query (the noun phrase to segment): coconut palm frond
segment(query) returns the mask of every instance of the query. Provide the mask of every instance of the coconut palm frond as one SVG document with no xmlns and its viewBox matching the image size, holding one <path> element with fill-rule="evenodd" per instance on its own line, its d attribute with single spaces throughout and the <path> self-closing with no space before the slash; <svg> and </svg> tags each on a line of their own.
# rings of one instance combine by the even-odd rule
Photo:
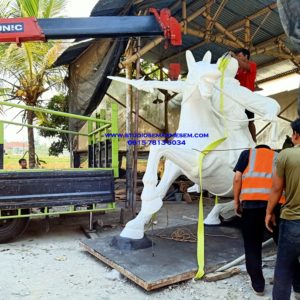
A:
<svg viewBox="0 0 300 300">
<path fill-rule="evenodd" d="M 0 97 L 6 97 L 7 96 L 9 91 L 10 91 L 10 89 L 5 87 L 0 87 Z"/>
<path fill-rule="evenodd" d="M 3 58 L 5 56 L 8 49 L 10 45 L 11 44 L 5 43 L 0 43 L 0 57 Z M 1 64 L 1 60 L 0 62 Z"/>
<path fill-rule="evenodd" d="M 16 2 L 16 0 L 1 0 L 0 3 L 0 18 L 11 18 L 20 17 L 20 13 L 18 11 L 18 6 Z"/>
<path fill-rule="evenodd" d="M 17 6 L 21 17 L 34 17 L 32 16 L 38 17 L 39 15 L 39 5 L 40 1 L 38 0 L 17 0 Z"/>
<path fill-rule="evenodd" d="M 25 47 L 26 47 L 24 43 L 21 47 L 16 46 L 15 44 L 11 44 L 6 50 L 2 56 L 1 60 L 3 61 L 2 66 L 7 70 L 13 70 L 15 74 L 16 73 L 21 73 L 28 72 L 28 64 L 26 63 L 28 58 L 27 59 L 28 54 Z"/>
<path fill-rule="evenodd" d="M 12 89 L 19 88 L 19 86 L 14 83 L 10 81 L 5 78 L 0 78 L 0 82 L 2 83 L 2 86 L 0 86 L 1 88 L 6 89 L 9 91 Z"/>
<path fill-rule="evenodd" d="M 11 4 L 12 0 L 2 0 L 0 3 L 0 18 L 6 18 L 10 17 L 10 13 L 8 8 Z"/>
<path fill-rule="evenodd" d="M 66 5 L 66 1 L 64 0 L 45 0 L 41 2 L 43 3 L 42 16 L 40 16 L 44 18 L 59 17 L 63 17 L 62 13 L 64 10 Z"/>
<path fill-rule="evenodd" d="M 52 48 L 50 48 L 44 57 L 44 68 L 47 69 L 51 68 L 56 60 L 58 56 L 59 56 L 62 51 L 62 45 L 60 43 L 56 43 Z"/>
<path fill-rule="evenodd" d="M 25 62 L 28 73 L 31 79 L 33 76 L 33 53 L 29 43 L 25 43 L 22 45 L 22 49 L 24 50 L 24 56 L 22 57 L 25 61 L 23 62 Z"/>
</svg>

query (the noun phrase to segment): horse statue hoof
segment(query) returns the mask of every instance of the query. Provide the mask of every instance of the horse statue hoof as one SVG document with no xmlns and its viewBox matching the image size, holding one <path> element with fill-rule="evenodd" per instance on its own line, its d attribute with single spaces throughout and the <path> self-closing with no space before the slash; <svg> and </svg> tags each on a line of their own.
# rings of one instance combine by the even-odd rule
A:
<svg viewBox="0 0 300 300">
<path fill-rule="evenodd" d="M 142 202 L 142 207 L 140 212 L 136 218 L 128 222 L 123 230 L 120 235 L 120 237 L 132 239 L 136 240 L 138 239 L 142 239 L 144 236 L 144 230 L 145 224 L 149 222 L 152 216 L 152 214 L 156 212 L 161 208 L 162 204 L 162 200 L 160 198 L 156 198 L 151 201 L 146 201 Z"/>
<path fill-rule="evenodd" d="M 220 219 L 219 217 L 222 205 L 218 204 L 214 206 L 214 207 L 205 219 L 204 222 L 205 225 L 220 225 L 221 223 Z"/>
<path fill-rule="evenodd" d="M 123 230 L 120 235 L 120 237 L 125 238 L 133 239 L 135 240 L 142 239 L 144 236 L 144 226 L 141 227 L 143 228 L 135 228 L 128 223 Z"/>
<path fill-rule="evenodd" d="M 144 236 L 144 237 L 140 239 L 124 238 L 126 237 L 116 236 L 111 240 L 110 246 L 115 248 L 119 250 L 135 250 L 148 248 L 152 246 L 154 244 L 153 243 L 148 237 Z"/>
</svg>

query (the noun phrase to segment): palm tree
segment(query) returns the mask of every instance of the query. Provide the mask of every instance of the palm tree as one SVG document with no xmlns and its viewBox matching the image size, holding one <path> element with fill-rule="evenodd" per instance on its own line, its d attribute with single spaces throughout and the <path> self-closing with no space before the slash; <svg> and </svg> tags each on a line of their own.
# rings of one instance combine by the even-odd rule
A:
<svg viewBox="0 0 300 300">
<path fill-rule="evenodd" d="M 48 43 L 38 42 L 30 42 L 24 43 L 20 46 L 13 43 L 0 44 L 0 79 L 3 85 L 0 91 L 7 91 L 1 96 L 5 96 L 7 100 L 14 100 L 30 106 L 41 106 L 43 102 L 41 95 L 55 87 L 62 88 L 63 84 L 63 73 L 61 68 L 51 69 L 51 67 L 62 50 L 62 43 L 53 41 Z M 1 0 L 0 7 L 0 18 L 15 17 L 33 17 L 41 18 L 60 17 L 67 0 Z M 33 129 L 28 127 L 29 167 L 32 168 L 35 166 L 35 156 L 34 133 Z M 31 111 L 23 111 L 23 119 L 27 124 L 32 125 L 37 115 Z"/>
</svg>

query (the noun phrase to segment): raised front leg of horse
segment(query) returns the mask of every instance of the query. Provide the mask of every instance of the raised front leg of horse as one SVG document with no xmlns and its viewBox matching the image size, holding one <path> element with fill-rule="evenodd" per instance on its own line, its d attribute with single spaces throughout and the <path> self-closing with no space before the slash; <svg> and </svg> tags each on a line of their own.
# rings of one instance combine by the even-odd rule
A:
<svg viewBox="0 0 300 300">
<path fill-rule="evenodd" d="M 142 204 L 141 211 L 135 219 L 127 223 L 120 236 L 133 239 L 141 239 L 144 235 L 144 226 L 150 220 L 152 215 L 157 212 L 164 205 L 162 200 L 166 194 L 169 188 L 176 178 L 182 174 L 194 174 L 196 178 L 198 173 L 197 162 L 198 153 L 192 150 L 178 148 L 170 146 L 151 146 L 146 172 L 143 178 L 144 189 L 141 196 Z M 164 173 L 160 182 L 157 186 L 157 172 L 159 161 L 162 157 L 166 157 L 166 165 Z"/>
</svg>

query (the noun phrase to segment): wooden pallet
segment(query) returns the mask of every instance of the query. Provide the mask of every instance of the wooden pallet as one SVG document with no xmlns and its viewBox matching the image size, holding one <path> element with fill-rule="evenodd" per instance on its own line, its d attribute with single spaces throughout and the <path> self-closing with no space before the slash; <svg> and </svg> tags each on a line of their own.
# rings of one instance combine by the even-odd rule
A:
<svg viewBox="0 0 300 300">
<path fill-rule="evenodd" d="M 197 270 L 196 251 L 196 243 L 188 242 L 180 242 L 169 239 L 158 237 L 162 235 L 170 238 L 172 232 L 179 227 L 174 227 L 163 230 L 158 230 L 148 233 L 148 237 L 152 239 L 155 246 L 145 249 L 130 251 L 124 251 L 118 250 L 110 246 L 111 241 L 116 232 L 113 235 L 99 238 L 94 240 L 87 240 L 80 242 L 84 249 L 107 265 L 115 269 L 128 278 L 146 290 L 149 291 L 193 278 Z M 241 234 L 239 230 L 235 228 L 225 227 L 207 227 L 205 240 L 206 272 L 211 272 L 217 269 L 221 265 L 223 265 L 233 260 L 243 254 L 243 244 Z M 196 225 L 192 225 L 187 228 L 196 234 Z"/>
</svg>

